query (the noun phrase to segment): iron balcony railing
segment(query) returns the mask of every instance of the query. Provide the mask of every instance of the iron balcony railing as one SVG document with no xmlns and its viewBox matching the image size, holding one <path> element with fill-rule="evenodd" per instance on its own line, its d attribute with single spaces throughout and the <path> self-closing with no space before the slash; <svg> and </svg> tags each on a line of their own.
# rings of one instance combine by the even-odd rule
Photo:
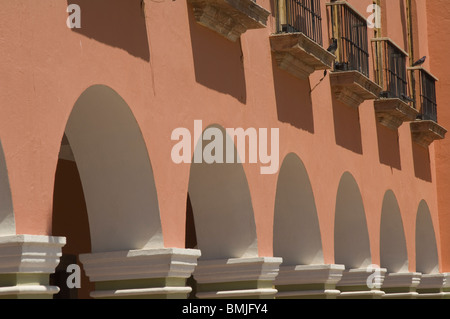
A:
<svg viewBox="0 0 450 319">
<path fill-rule="evenodd" d="M 322 21 L 320 5 L 320 0 L 278 0 L 277 21 L 277 32 L 285 32 L 289 33 L 296 32 L 300 32 L 304 34 L 309 38 L 321 45 L 323 44 L 322 33 Z"/>
<path fill-rule="evenodd" d="M 332 38 L 337 40 L 338 46 L 336 53 L 336 60 L 334 70 L 338 71 L 357 70 L 369 78 L 369 55 L 368 48 L 367 21 L 365 17 L 361 15 L 345 1 L 335 1 L 327 4 L 327 12 L 329 20 L 330 34 Z"/>
<path fill-rule="evenodd" d="M 411 67 L 407 69 L 410 71 L 410 82 L 411 90 L 413 94 L 415 107 L 419 110 L 420 114 L 419 114 L 418 118 L 424 120 L 431 120 L 437 123 L 437 110 L 436 87 L 436 82 L 439 80 L 422 67 Z"/>
<path fill-rule="evenodd" d="M 403 100 L 406 102 L 411 102 L 411 99 L 408 95 L 408 89 L 406 61 L 408 54 L 388 38 L 375 38 L 377 39 L 372 39 L 375 75 L 376 83 L 383 88 L 381 95 L 381 97 L 388 98 L 398 98 Z"/>
</svg>

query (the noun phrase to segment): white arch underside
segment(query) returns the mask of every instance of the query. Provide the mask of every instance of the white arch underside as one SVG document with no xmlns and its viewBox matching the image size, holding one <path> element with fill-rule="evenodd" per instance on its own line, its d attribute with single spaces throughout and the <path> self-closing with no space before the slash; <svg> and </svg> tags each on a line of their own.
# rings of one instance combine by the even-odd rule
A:
<svg viewBox="0 0 450 319">
<path fill-rule="evenodd" d="M 435 233 L 431 216 L 428 206 L 425 201 L 421 201 L 418 209 L 416 223 L 416 271 L 426 274 L 439 273 L 439 268 L 438 254 Z"/>
<path fill-rule="evenodd" d="M 388 191 L 385 195 L 383 202 L 381 218 L 380 249 L 380 266 L 387 269 L 387 271 L 392 273 L 403 272 L 408 272 L 408 260 L 405 235 L 404 234 L 404 229 L 399 207 L 393 191 Z"/>
<path fill-rule="evenodd" d="M 371 264 L 371 259 L 370 246 L 367 226 L 364 208 L 360 191 L 356 182 L 352 175 L 345 172 L 341 179 L 338 190 L 336 203 L 335 224 L 335 231 L 334 235 L 335 241 L 335 263 L 339 264 L 343 264 L 348 268 L 365 268 Z"/>
<path fill-rule="evenodd" d="M 321 237 L 318 217 L 313 193 L 307 172 L 302 162 L 295 154 L 292 153 L 287 155 L 282 164 L 278 179 L 275 203 L 274 222 L 274 240 L 273 247 L 275 256 L 283 258 L 283 265 L 295 265 L 324 264 Z"/>
<path fill-rule="evenodd" d="M 191 164 L 188 192 L 192 204 L 198 247 L 202 252 L 202 259 L 220 259 L 258 256 L 256 229 L 250 193 L 245 173 L 241 163 L 216 163 L 208 164 L 204 162 L 196 163 Z M 227 145 L 229 137 L 221 126 L 213 125 L 222 132 L 223 145 Z M 196 143 L 196 148 L 202 147 L 202 150 L 208 145 L 205 141 L 201 147 L 201 143 Z M 226 160 L 226 150 L 223 154 Z M 234 152 L 238 154 L 235 147 Z"/>
<path fill-rule="evenodd" d="M 7 168 L 3 148 L 0 140 L 0 236 L 14 235 L 16 232 L 15 219 L 13 207 L 10 187 Z"/>
<path fill-rule="evenodd" d="M 93 252 L 163 247 L 162 233 L 156 189 L 152 170 L 145 143 L 137 123 L 131 111 L 125 101 L 114 91 L 106 86 L 97 85 L 87 89 L 78 99 L 68 121 L 65 132 L 76 161 L 83 187 L 88 213 Z"/>
</svg>

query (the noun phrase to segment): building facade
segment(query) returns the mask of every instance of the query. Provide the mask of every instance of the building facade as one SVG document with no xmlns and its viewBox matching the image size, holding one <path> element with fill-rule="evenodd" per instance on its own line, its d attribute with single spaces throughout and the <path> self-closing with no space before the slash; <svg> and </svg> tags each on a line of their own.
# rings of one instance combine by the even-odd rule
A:
<svg viewBox="0 0 450 319">
<path fill-rule="evenodd" d="M 448 190 L 450 186 L 449 147 L 445 128 L 450 127 L 450 112 L 445 107 L 450 79 L 446 58 L 449 3 L 443 0 L 357 0 L 342 1 L 304 0 L 191 0 L 187 1 L 113 0 L 12 0 L 0 5 L 0 297 L 13 298 L 447 298 L 450 247 Z M 68 276 L 76 270 L 75 264 L 81 268 L 81 289 L 68 287 Z"/>
</svg>

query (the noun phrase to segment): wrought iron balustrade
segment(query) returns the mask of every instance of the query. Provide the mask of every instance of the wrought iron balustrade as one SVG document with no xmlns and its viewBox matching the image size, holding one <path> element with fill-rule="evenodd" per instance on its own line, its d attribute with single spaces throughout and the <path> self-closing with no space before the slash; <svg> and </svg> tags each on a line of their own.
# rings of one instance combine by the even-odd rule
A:
<svg viewBox="0 0 450 319">
<path fill-rule="evenodd" d="M 383 89 L 381 97 L 388 98 L 398 98 L 403 100 L 408 103 L 413 101 L 408 95 L 408 88 L 406 63 L 407 53 L 399 47 L 388 38 L 378 38 L 376 39 L 372 39 L 376 83 L 380 85 Z"/>
<path fill-rule="evenodd" d="M 336 53 L 337 58 L 334 71 L 347 71 L 352 70 L 359 71 L 369 78 L 369 55 L 368 48 L 367 21 L 365 17 L 361 15 L 355 10 L 345 1 L 338 1 L 327 4 L 330 30 L 331 36 L 337 40 L 338 46 Z"/>
<path fill-rule="evenodd" d="M 285 32 L 289 33 L 296 32 L 300 32 L 304 34 L 309 38 L 321 45 L 323 44 L 322 33 L 322 21 L 320 5 L 320 0 L 278 0 L 277 21 L 278 19 L 277 28 L 277 32 Z"/>
<path fill-rule="evenodd" d="M 431 120 L 437 123 L 437 113 L 436 90 L 435 85 L 436 81 L 435 78 L 423 70 L 420 70 L 420 92 L 421 110 L 421 114 L 422 120 Z"/>
</svg>

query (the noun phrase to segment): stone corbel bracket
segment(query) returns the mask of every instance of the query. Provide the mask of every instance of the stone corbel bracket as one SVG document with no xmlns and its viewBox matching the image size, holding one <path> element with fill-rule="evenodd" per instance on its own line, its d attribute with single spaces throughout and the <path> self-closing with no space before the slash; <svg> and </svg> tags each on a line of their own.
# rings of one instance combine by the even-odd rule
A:
<svg viewBox="0 0 450 319">
<path fill-rule="evenodd" d="M 271 48 L 274 54 L 278 67 L 290 73 L 295 77 L 306 80 L 310 74 L 317 70 L 331 69 L 336 56 L 325 49 L 317 43 L 309 38 L 304 33 L 282 33 L 280 34 L 274 34 L 270 36 Z"/>
<path fill-rule="evenodd" d="M 358 71 L 338 71 L 334 72 L 331 72 L 330 77 L 331 85 L 333 93 L 338 100 L 356 109 L 360 104 L 366 100 L 373 100 L 378 98 L 382 90 L 382 88 Z"/>
<path fill-rule="evenodd" d="M 383 125 L 393 130 L 397 130 L 401 126 L 403 122 L 412 121 L 416 119 L 419 113 L 417 110 L 398 98 L 388 98 L 382 99 L 375 100 L 374 104 L 376 117 L 378 121 Z"/>
<path fill-rule="evenodd" d="M 410 125 L 412 138 L 414 142 L 426 148 L 435 140 L 444 139 L 447 132 L 447 130 L 435 122 L 430 120 L 420 120 L 416 121 L 412 121 Z"/>
<path fill-rule="evenodd" d="M 245 32 L 250 29 L 266 28 L 268 15 L 271 13 L 251 0 L 188 0 L 188 3 L 192 5 L 196 21 L 200 24 L 220 34 L 226 38 L 234 42 Z"/>
</svg>

